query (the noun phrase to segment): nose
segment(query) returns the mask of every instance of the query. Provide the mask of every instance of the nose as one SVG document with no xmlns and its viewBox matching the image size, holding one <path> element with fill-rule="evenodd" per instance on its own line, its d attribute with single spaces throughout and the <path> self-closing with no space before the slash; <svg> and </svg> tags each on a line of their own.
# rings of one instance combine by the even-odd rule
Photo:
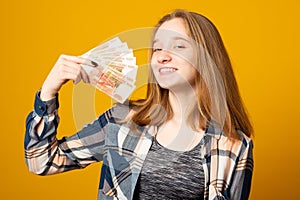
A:
<svg viewBox="0 0 300 200">
<path fill-rule="evenodd" d="M 158 54 L 157 59 L 158 63 L 164 64 L 170 62 L 172 59 L 171 55 L 169 54 L 171 53 L 165 50 L 162 50 L 158 52 Z"/>
</svg>

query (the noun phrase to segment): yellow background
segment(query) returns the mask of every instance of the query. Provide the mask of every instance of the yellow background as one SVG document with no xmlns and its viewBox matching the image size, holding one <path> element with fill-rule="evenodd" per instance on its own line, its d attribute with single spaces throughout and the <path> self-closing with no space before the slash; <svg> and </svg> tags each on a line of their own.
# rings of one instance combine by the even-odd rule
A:
<svg viewBox="0 0 300 200">
<path fill-rule="evenodd" d="M 96 199 L 99 179 L 99 164 L 92 165 L 85 169 L 47 177 L 39 177 L 28 172 L 23 157 L 23 142 L 26 116 L 32 110 L 35 91 L 40 88 L 44 79 L 60 54 L 79 55 L 103 41 L 121 32 L 135 28 L 153 26 L 161 16 L 176 8 L 182 8 L 202 13 L 214 22 L 221 34 L 232 60 L 242 95 L 249 112 L 256 131 L 254 141 L 255 167 L 251 195 L 251 199 L 300 199 L 300 194 L 298 189 L 300 184 L 298 144 L 300 139 L 299 130 L 299 78 L 300 68 L 299 64 L 300 4 L 298 0 L 274 1 L 247 0 L 243 1 L 199 0 L 187 0 L 113 1 L 89 0 L 82 1 L 66 0 L 39 1 L 35 0 L 19 1 L 11 0 L 0 2 L 1 38 L 1 76 L 0 80 L 1 94 L 1 111 L 0 170 L 1 176 L 0 199 L 29 199 L 33 200 L 44 199 Z M 64 86 L 60 94 L 60 108 L 61 123 L 59 137 L 71 134 L 76 131 L 72 110 L 73 84 L 70 82 Z M 112 103 L 108 97 L 96 91 L 96 115 L 101 112 Z M 141 52 L 140 65 L 145 56 Z M 88 117 L 80 123 L 89 123 Z"/>
</svg>

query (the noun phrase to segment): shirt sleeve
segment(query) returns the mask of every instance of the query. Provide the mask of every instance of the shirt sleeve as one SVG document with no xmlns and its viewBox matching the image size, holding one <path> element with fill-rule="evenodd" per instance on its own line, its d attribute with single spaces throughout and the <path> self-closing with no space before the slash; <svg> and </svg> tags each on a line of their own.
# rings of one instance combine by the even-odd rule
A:
<svg viewBox="0 0 300 200">
<path fill-rule="evenodd" d="M 86 125 L 82 130 L 70 137 L 65 137 L 60 140 L 56 138 L 57 129 L 59 122 L 59 117 L 57 113 L 58 106 L 58 96 L 48 101 L 42 101 L 39 96 L 39 91 L 35 98 L 34 110 L 29 114 L 26 120 L 26 130 L 24 143 L 25 153 L 25 158 L 29 171 L 36 174 L 43 175 L 53 174 L 75 169 L 83 168 L 94 162 L 101 161 L 104 153 L 104 146 L 105 130 L 107 125 L 111 119 L 111 110 L 106 111 L 90 124 Z M 42 122 L 44 118 L 44 129 L 40 135 L 37 134 L 36 129 L 37 125 Z"/>
<path fill-rule="evenodd" d="M 233 177 L 233 178 L 232 185 L 231 183 L 229 194 L 230 192 L 230 199 L 235 200 L 247 200 L 249 197 L 251 186 L 252 179 L 253 165 L 253 143 L 251 139 L 244 139 L 243 143 L 245 148 L 243 152 L 241 152 L 241 154 L 237 163 Z"/>
</svg>

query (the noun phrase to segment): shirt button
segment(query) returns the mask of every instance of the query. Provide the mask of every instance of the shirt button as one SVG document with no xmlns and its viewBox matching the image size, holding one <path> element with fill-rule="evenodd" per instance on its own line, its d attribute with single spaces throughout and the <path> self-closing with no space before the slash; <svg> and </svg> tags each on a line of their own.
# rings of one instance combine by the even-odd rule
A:
<svg viewBox="0 0 300 200">
<path fill-rule="evenodd" d="M 39 108 L 41 111 L 45 111 L 45 108 L 43 106 L 39 106 Z"/>
</svg>

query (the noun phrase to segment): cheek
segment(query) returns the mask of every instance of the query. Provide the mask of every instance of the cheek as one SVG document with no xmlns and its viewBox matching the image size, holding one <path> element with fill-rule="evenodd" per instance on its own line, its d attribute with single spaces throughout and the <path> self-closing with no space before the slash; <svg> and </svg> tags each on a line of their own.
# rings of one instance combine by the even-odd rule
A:
<svg viewBox="0 0 300 200">
<path fill-rule="evenodd" d="M 190 65 L 195 66 L 196 57 L 193 51 L 189 50 L 185 51 L 183 51 L 179 53 L 173 54 L 177 56 L 176 57 L 177 62 L 180 62 L 182 66 L 183 65 L 185 66 Z"/>
<path fill-rule="evenodd" d="M 153 73 L 155 74 L 158 68 L 158 65 L 156 61 L 156 57 L 154 56 L 152 56 L 150 62 L 150 67 Z"/>
<path fill-rule="evenodd" d="M 195 60 L 196 62 L 195 55 L 193 52 L 187 52 L 182 56 L 184 56 L 184 60 L 190 65 L 195 66 L 196 63 Z"/>
<path fill-rule="evenodd" d="M 155 78 L 155 80 L 158 75 L 157 69 L 158 67 L 155 61 L 155 57 L 154 59 L 153 55 L 150 61 L 150 64 L 148 69 L 152 71 L 151 72 L 154 76 Z"/>
<path fill-rule="evenodd" d="M 152 65 L 156 65 L 157 63 L 157 54 L 156 53 L 152 53 L 150 60 L 150 64 Z"/>
<path fill-rule="evenodd" d="M 196 69 L 194 64 L 192 64 L 192 61 L 182 60 L 181 64 L 179 65 L 183 66 L 183 67 L 181 71 L 182 74 L 185 78 L 186 79 L 190 81 L 193 81 L 191 80 L 195 79 L 196 74 L 198 70 Z"/>
<path fill-rule="evenodd" d="M 151 65 L 152 67 L 155 62 L 155 56 L 153 54 L 150 60 L 150 62 Z"/>
</svg>

